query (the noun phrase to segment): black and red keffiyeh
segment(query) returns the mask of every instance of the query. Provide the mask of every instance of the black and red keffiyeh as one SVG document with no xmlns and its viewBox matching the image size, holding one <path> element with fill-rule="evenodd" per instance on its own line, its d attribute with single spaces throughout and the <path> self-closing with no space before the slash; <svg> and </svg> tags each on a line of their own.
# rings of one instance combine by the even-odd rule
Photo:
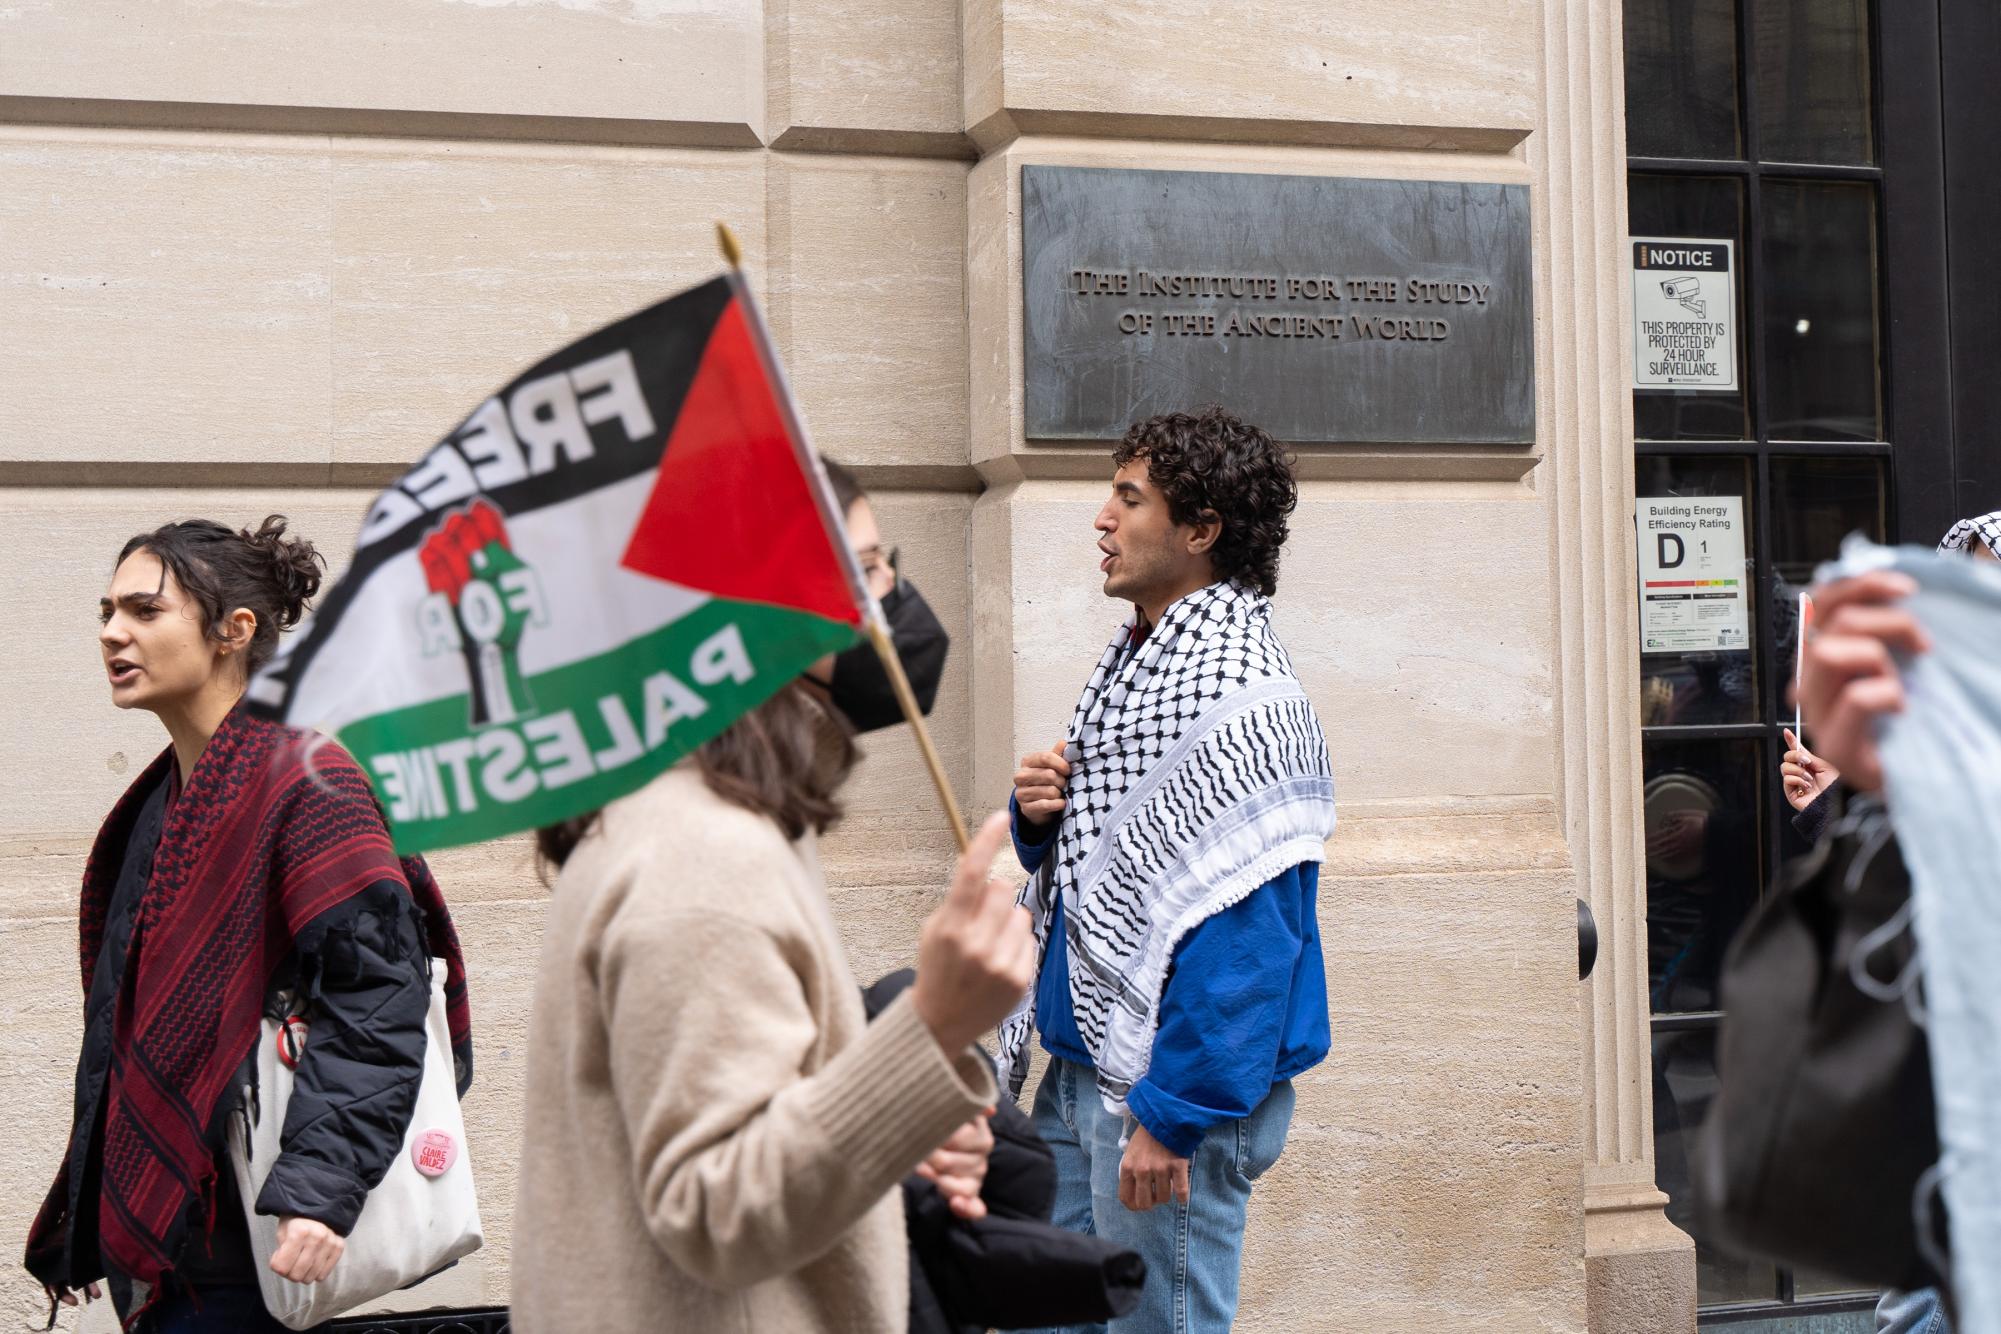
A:
<svg viewBox="0 0 2001 1334">
<path fill-rule="evenodd" d="M 428 951 L 446 961 L 450 1032 L 462 1092 L 472 1072 L 465 968 L 454 927 L 436 882 L 420 858 L 398 860 L 365 775 L 343 749 L 321 736 L 252 718 L 239 706 L 215 733 L 165 818 L 136 921 L 112 1027 L 110 1062 L 101 1097 L 102 1139 L 97 1248 L 107 1270 L 151 1287 L 172 1267 L 193 1200 L 208 1192 L 218 1169 L 219 1132 L 231 1083 L 259 1035 L 267 989 L 314 919 L 381 880 L 404 882 L 423 918 Z M 83 988 L 89 996 L 123 855 L 147 796 L 168 776 L 175 754 L 170 747 L 135 781 L 100 829 L 85 871 L 79 912 Z M 56 1296 L 85 1277 L 63 1273 L 76 1196 L 68 1153 L 30 1233 L 26 1265 Z M 74 1124 L 71 1145 L 94 1126 Z"/>
</svg>

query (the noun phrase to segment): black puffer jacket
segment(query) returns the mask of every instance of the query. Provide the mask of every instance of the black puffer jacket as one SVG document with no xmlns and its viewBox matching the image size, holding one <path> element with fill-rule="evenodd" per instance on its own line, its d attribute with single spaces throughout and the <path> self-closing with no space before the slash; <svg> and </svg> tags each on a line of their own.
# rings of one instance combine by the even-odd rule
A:
<svg viewBox="0 0 2001 1334">
<path fill-rule="evenodd" d="M 309 1027 L 281 1134 L 281 1152 L 255 1201 L 258 1214 L 312 1217 L 345 1236 L 357 1222 L 369 1191 L 382 1180 L 405 1140 L 422 1073 L 429 988 L 418 915 L 404 887 L 385 881 L 328 913 L 287 971 L 292 988 L 303 999 Z M 180 1271 L 190 1284 L 256 1281 L 243 1208 L 226 1164 L 217 1182 L 214 1237 L 191 1227 Z"/>
<path fill-rule="evenodd" d="M 381 1181 L 404 1141 L 422 1073 L 430 984 L 419 915 L 404 884 L 383 880 L 322 915 L 279 971 L 273 990 L 291 990 L 305 999 L 309 1031 L 282 1133 L 282 1151 L 256 1202 L 259 1214 L 313 1217 L 343 1235 L 352 1230 L 370 1190 Z M 87 1014 L 76 1089 L 78 1125 L 93 1125 L 110 1054 L 114 1005 L 161 828 L 165 789 L 155 794 L 134 829 L 114 892 Z M 174 1269 L 190 1285 L 256 1282 L 242 1204 L 223 1158 L 222 1131 L 239 1102 L 233 1093 L 220 1108 L 212 1136 L 220 1169 L 208 1211 L 198 1202 Z M 95 1276 L 99 1135 L 77 1136 L 71 1179 L 76 1190 L 70 1273 Z M 236 1089 L 248 1082 L 247 1074 L 231 1082 Z"/>
<path fill-rule="evenodd" d="M 1026 1115 L 1003 1099 L 990 1120 L 995 1141 L 980 1194 L 989 1214 L 976 1222 L 956 1217 L 934 1183 L 914 1175 L 903 1182 L 907 1230 L 912 1251 L 910 1334 L 980 1334 L 989 1329 L 1024 1329 L 1101 1322 L 1135 1307 L 1147 1270 L 1139 1254 L 1101 1239 L 1065 1230 L 1050 1223 L 1057 1186 L 1054 1156 Z M 863 992 L 871 1019 L 915 980 L 908 969 L 888 975 Z"/>
<path fill-rule="evenodd" d="M 418 911 L 402 884 L 379 882 L 321 918 L 300 942 L 293 985 L 305 1004 L 309 1033 L 286 1113 L 279 1156 L 257 1200 L 259 1214 L 298 1214 L 319 1219 L 344 1236 L 356 1223 L 369 1191 L 380 1182 L 403 1144 L 422 1077 L 430 986 Z"/>
</svg>

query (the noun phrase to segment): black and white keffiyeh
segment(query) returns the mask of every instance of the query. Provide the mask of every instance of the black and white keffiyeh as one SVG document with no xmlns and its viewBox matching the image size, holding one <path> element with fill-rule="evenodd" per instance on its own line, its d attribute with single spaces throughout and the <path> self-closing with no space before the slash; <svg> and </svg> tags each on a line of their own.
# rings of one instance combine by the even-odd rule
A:
<svg viewBox="0 0 2001 1334">
<path fill-rule="evenodd" d="M 1336 819 L 1329 753 L 1318 720 L 1271 625 L 1269 600 L 1237 584 L 1217 583 L 1173 603 L 1135 651 L 1138 612 L 1118 630 L 1078 701 L 1069 732 L 1067 805 L 1053 849 L 1019 896 L 1032 915 L 1041 956 L 1058 895 L 1064 907 L 1071 1001 L 1079 1031 L 1094 1060 L 1100 1092 L 1113 1112 L 1123 1112 L 1127 1093 L 1148 1069 L 1160 1000 L 1175 947 L 1192 929 L 1293 866 L 1321 860 Z M 1017 1096 L 1026 1073 L 1033 1016 L 1033 988 L 1000 1030 L 1000 1063 L 1009 1088 Z"/>
<path fill-rule="evenodd" d="M 2001 510 L 1958 521 L 1939 543 L 1937 550 L 1942 553 L 1967 549 L 1974 540 L 1982 542 L 1997 559 L 2001 559 Z"/>
</svg>

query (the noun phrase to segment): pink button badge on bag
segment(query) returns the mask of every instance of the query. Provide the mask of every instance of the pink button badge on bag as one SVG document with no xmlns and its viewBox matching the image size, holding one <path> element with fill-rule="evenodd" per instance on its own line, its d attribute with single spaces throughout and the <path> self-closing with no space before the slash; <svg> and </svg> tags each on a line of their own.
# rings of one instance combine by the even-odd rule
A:
<svg viewBox="0 0 2001 1334">
<path fill-rule="evenodd" d="M 446 1130 L 433 1129 L 420 1132 L 413 1141 L 411 1151 L 413 1163 L 419 1173 L 429 1178 L 436 1178 L 445 1174 L 455 1163 L 459 1151 L 456 1137 Z"/>
</svg>

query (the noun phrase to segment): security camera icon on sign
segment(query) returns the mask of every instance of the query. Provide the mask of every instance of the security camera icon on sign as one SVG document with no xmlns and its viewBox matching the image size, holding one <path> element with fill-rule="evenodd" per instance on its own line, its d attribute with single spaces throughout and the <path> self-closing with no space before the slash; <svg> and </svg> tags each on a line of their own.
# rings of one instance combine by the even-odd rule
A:
<svg viewBox="0 0 2001 1334">
<path fill-rule="evenodd" d="M 1701 297 L 1701 285 L 1699 276 L 1690 274 L 1661 282 L 1662 291 L 1667 298 L 1678 303 L 1699 318 L 1706 318 L 1706 303 Z"/>
</svg>

